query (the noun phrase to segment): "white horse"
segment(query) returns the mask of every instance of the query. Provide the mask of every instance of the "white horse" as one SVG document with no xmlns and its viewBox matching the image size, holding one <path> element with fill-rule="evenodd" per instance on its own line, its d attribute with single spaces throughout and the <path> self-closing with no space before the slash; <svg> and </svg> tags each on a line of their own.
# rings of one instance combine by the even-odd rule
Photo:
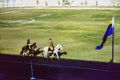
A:
<svg viewBox="0 0 120 80">
<path fill-rule="evenodd" d="M 61 52 L 59 51 L 63 49 L 61 44 L 57 44 L 55 47 L 51 57 L 51 60 L 53 58 L 54 54 L 56 54 L 58 61 L 60 58 L 58 53 Z M 48 55 L 49 47 L 47 46 L 43 48 L 44 58 L 48 58 Z"/>
</svg>

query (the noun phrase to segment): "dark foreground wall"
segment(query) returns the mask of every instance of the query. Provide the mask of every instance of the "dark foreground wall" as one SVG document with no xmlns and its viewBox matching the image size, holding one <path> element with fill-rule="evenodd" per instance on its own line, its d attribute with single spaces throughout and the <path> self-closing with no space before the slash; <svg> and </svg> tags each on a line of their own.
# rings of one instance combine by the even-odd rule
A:
<svg viewBox="0 0 120 80">
<path fill-rule="evenodd" d="M 54 60 L 49 59 L 45 59 L 38 57 L 25 57 L 12 55 L 8 55 L 0 54 L 0 80 L 30 80 L 31 76 L 31 60 L 33 64 L 33 74 L 36 79 L 37 80 L 120 80 L 120 64 L 114 63 L 108 63 L 87 61 L 71 60 L 64 59 L 58 60 L 54 59 Z"/>
</svg>

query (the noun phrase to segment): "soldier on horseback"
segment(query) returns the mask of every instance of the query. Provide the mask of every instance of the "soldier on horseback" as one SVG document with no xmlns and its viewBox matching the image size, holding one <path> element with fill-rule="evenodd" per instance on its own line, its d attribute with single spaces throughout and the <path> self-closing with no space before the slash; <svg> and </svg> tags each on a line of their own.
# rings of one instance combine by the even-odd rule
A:
<svg viewBox="0 0 120 80">
<path fill-rule="evenodd" d="M 40 53 L 44 51 L 40 50 L 40 48 L 38 48 L 38 46 L 36 42 L 35 42 L 31 44 L 30 39 L 27 39 L 27 44 L 23 46 L 21 51 L 20 54 L 21 55 L 26 56 L 30 56 L 28 55 L 33 56 L 35 56 Z"/>
<path fill-rule="evenodd" d="M 23 46 L 21 51 L 20 54 L 24 56 L 28 54 L 30 52 L 31 46 L 30 39 L 27 39 L 27 45 Z"/>
<path fill-rule="evenodd" d="M 49 49 L 53 54 L 54 49 L 54 45 L 52 40 L 53 39 L 49 38 Z"/>
<path fill-rule="evenodd" d="M 31 48 L 31 44 L 30 39 L 27 39 L 27 46 L 30 51 Z"/>
</svg>

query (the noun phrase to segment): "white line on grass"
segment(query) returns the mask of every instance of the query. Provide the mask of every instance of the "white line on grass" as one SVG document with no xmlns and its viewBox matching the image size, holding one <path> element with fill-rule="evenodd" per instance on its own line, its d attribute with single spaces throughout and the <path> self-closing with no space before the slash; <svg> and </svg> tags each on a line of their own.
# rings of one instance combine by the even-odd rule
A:
<svg viewBox="0 0 120 80">
<path fill-rule="evenodd" d="M 34 23 L 35 21 L 35 19 L 31 19 L 30 21 L 25 20 L 24 22 L 20 23 L 21 24 L 25 24 Z"/>
<path fill-rule="evenodd" d="M 1 12 L 0 14 L 7 14 L 15 12 L 18 12 L 16 10 L 13 10 L 9 11 Z"/>
<path fill-rule="evenodd" d="M 13 23 L 21 24 L 25 24 L 34 23 L 35 21 L 35 19 L 30 19 L 32 20 L 5 20 L 1 21 L 1 22 L 15 24 Z"/>
</svg>

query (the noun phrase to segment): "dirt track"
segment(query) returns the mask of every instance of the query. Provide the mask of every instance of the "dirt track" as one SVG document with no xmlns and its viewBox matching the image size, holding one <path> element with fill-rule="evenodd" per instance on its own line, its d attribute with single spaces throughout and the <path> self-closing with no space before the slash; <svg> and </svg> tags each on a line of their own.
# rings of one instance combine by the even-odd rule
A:
<svg viewBox="0 0 120 80">
<path fill-rule="evenodd" d="M 30 80 L 31 76 L 31 65 L 30 63 L 32 60 L 33 64 L 33 68 L 34 76 L 36 79 L 37 80 L 120 80 L 120 64 L 111 63 L 95 62 L 86 61 L 72 60 L 62 59 L 58 61 L 59 60 L 54 60 L 48 59 L 46 60 L 42 58 L 38 57 L 26 57 L 11 55 L 6 55 L 0 54 L 0 80 Z"/>
</svg>

